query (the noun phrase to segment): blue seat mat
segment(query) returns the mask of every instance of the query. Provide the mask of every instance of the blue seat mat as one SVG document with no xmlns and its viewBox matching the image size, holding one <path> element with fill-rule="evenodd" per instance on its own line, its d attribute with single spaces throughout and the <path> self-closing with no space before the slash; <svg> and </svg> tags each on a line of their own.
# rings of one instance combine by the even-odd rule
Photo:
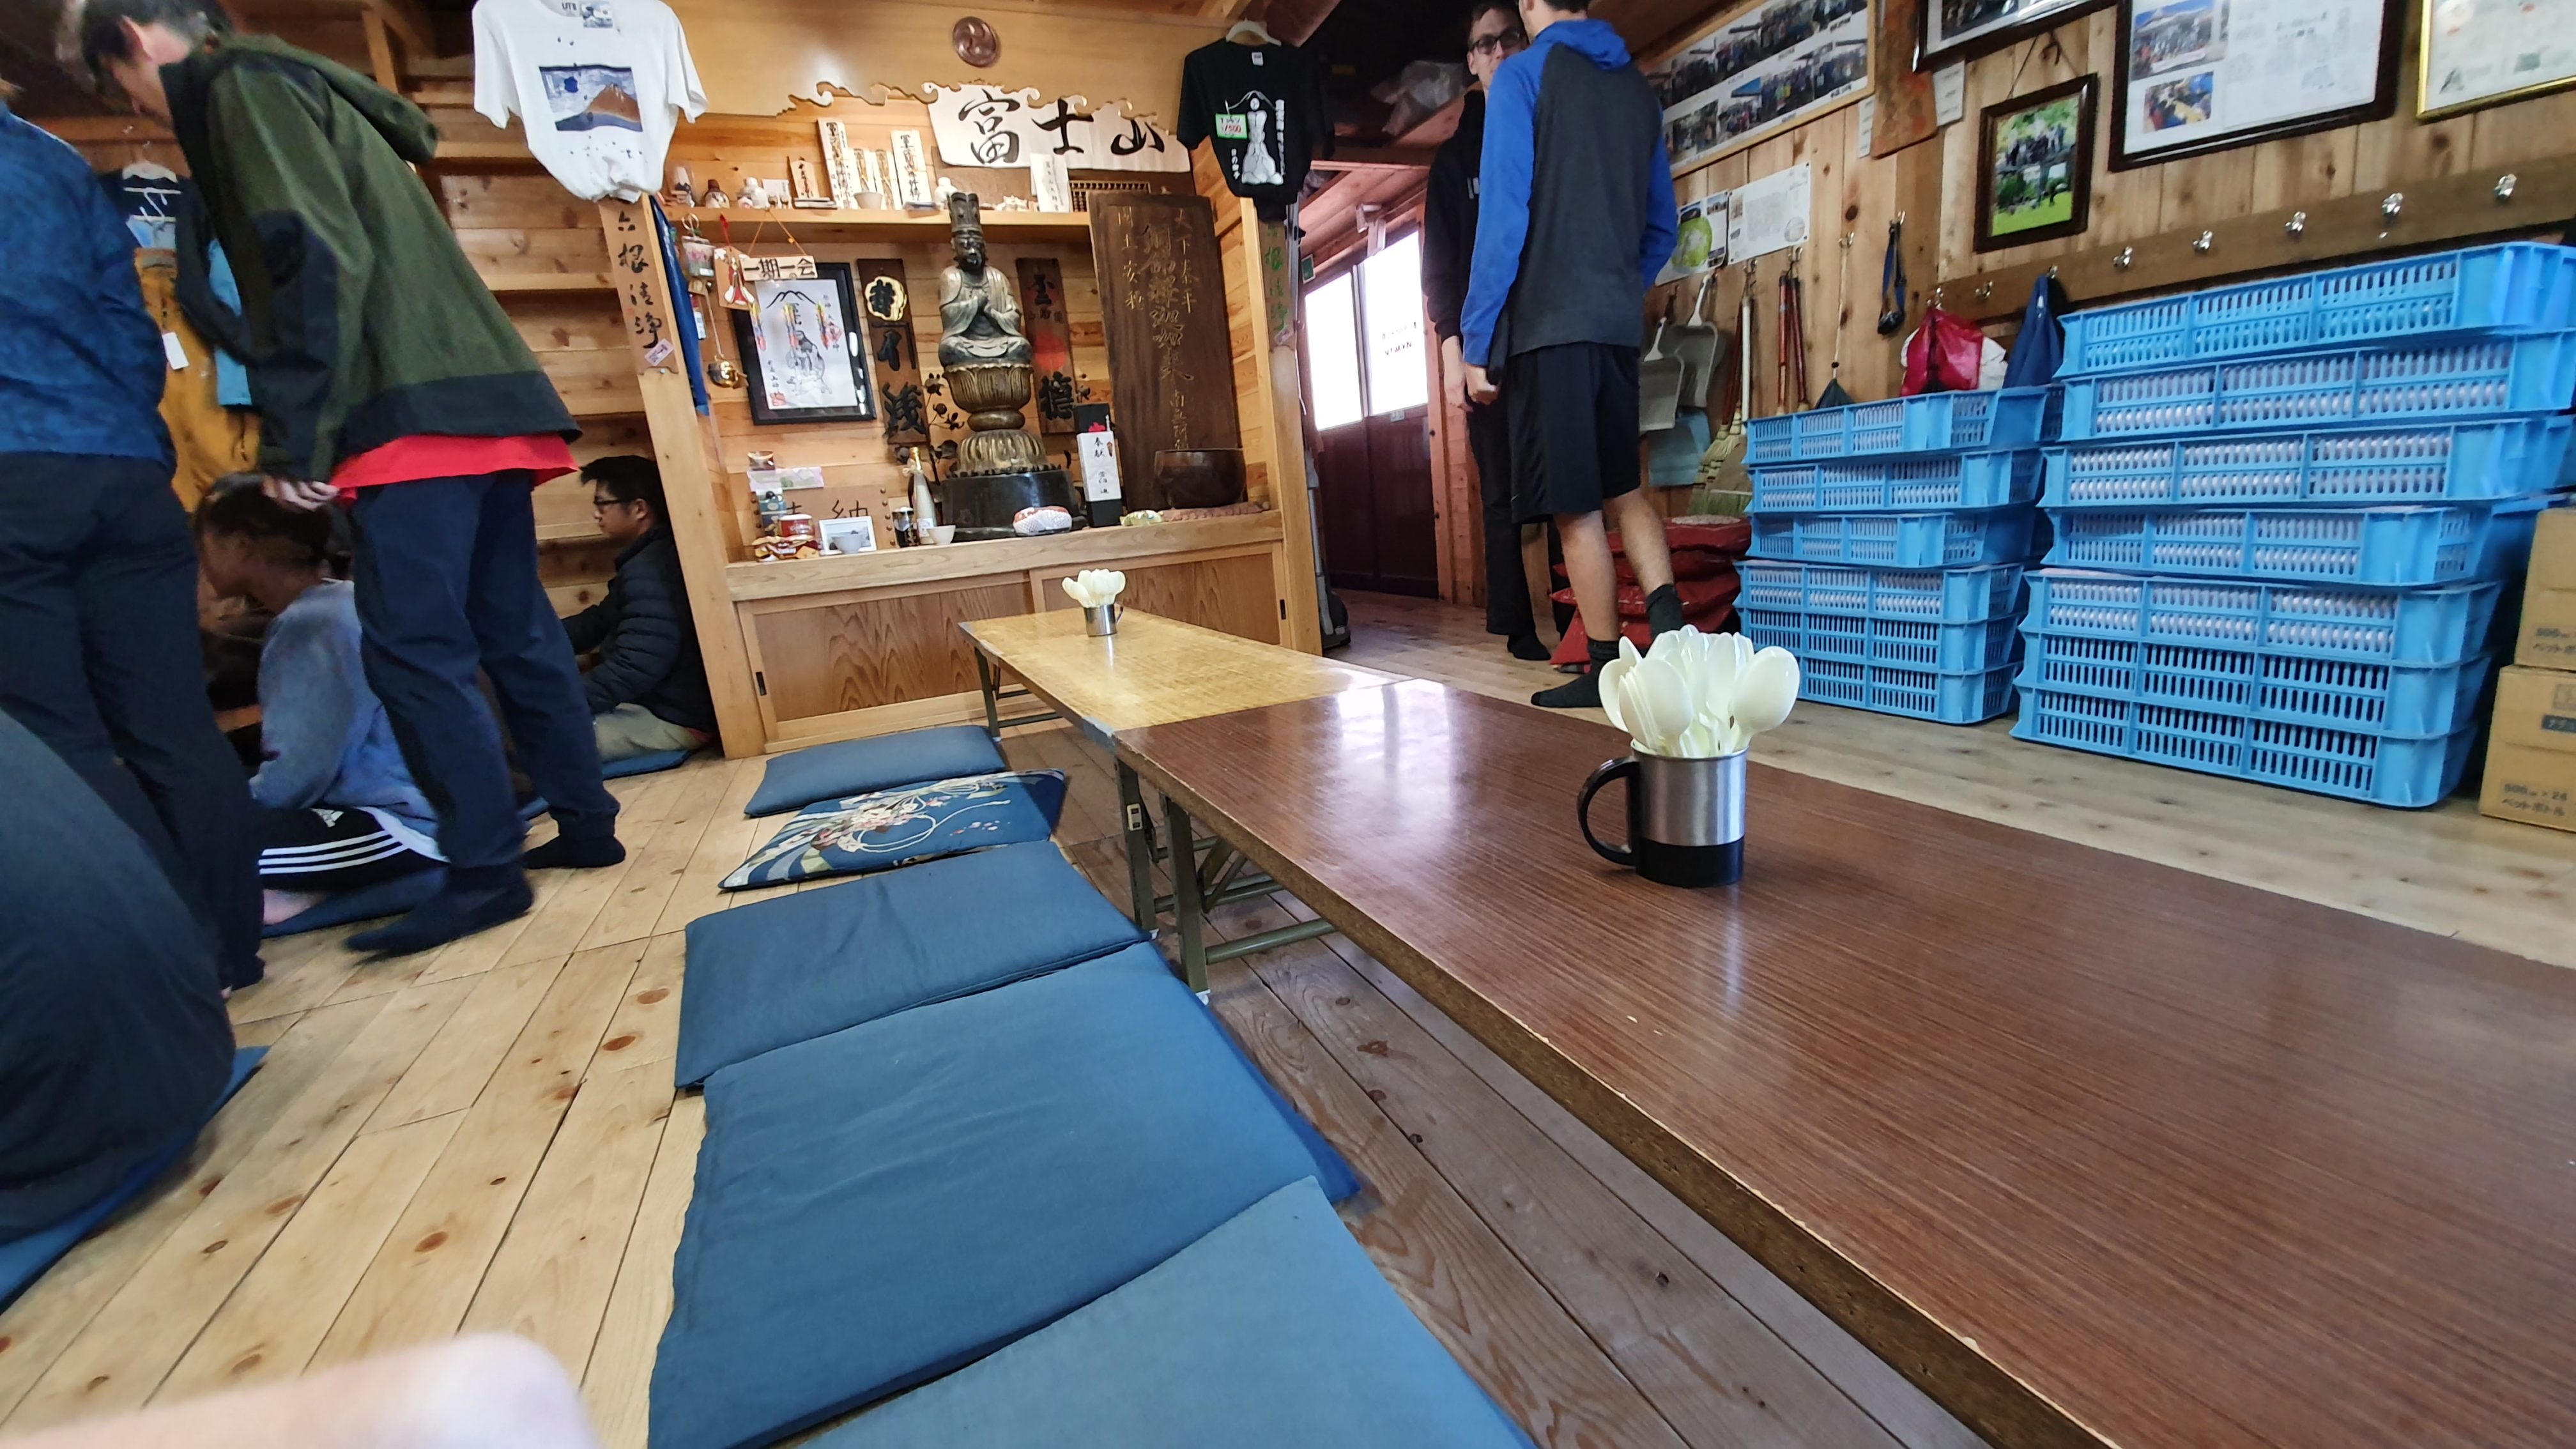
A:
<svg viewBox="0 0 2576 1449">
<path fill-rule="evenodd" d="M 633 756 L 615 761 L 602 763 L 602 779 L 611 779 L 653 773 L 675 768 L 684 763 L 697 752 L 693 749 L 672 749 Z"/>
<path fill-rule="evenodd" d="M 817 746 L 776 757 L 767 764 L 762 783 L 745 808 L 745 816 L 756 817 L 793 811 L 814 803 L 898 786 L 1009 769 L 997 744 L 980 727 L 963 725 L 925 729 Z"/>
<path fill-rule="evenodd" d="M 1051 841 L 1034 841 L 935 860 L 802 894 L 782 896 L 699 917 L 687 927 L 686 971 L 675 1078 L 684 1087 L 763 1052 L 865 1023 L 895 1011 L 964 995 L 1105 954 L 1143 940 L 1143 934 L 1074 868 Z"/>
<path fill-rule="evenodd" d="M 7 1307 L 89 1233 L 151 1185 L 186 1152 L 218 1110 L 234 1096 L 265 1057 L 266 1047 L 243 1047 L 235 1050 L 231 1071 L 223 1089 L 197 1126 L 136 1166 L 109 1191 L 56 1224 L 0 1245 L 0 1310 Z"/>
<path fill-rule="evenodd" d="M 1190 1449 L 1213 1445 L 1239 1449 L 1512 1449 L 1530 1442 L 1409 1312 L 1350 1236 L 1312 1181 L 1280 1189 L 1138 1278 L 1039 1331 L 810 1441 L 816 1449 Z"/>
<path fill-rule="evenodd" d="M 445 868 L 440 865 L 352 890 L 333 893 L 307 910 L 283 921 L 263 926 L 262 936 L 271 939 L 355 922 L 404 914 L 428 899 L 445 883 Z"/>
<path fill-rule="evenodd" d="M 653 1371 L 649 1438 L 656 1449 L 721 1449 L 766 1443 L 967 1363 L 1138 1276 L 1284 1185 L 1316 1175 L 1315 1163 L 1190 992 L 1147 952 L 1131 951 L 993 990 L 923 1006 L 719 1070 L 706 1086 L 707 1132 L 673 1276 L 673 1306 Z"/>
<path fill-rule="evenodd" d="M 1052 770 L 1004 772 L 923 782 L 819 802 L 798 812 L 717 885 L 728 892 L 844 874 L 862 874 L 996 846 L 1049 839 L 1060 817 L 1066 790 L 1064 773 Z"/>
</svg>

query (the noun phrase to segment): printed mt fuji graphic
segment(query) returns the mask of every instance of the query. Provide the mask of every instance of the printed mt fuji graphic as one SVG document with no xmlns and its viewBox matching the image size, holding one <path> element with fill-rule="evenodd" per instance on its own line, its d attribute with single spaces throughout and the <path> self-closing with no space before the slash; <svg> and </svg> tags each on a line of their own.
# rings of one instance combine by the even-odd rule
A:
<svg viewBox="0 0 2576 1449">
<path fill-rule="evenodd" d="M 539 68 L 557 132 L 586 132 L 606 129 L 643 130 L 641 110 L 632 70 L 624 67 L 592 66 L 543 67 Z"/>
</svg>

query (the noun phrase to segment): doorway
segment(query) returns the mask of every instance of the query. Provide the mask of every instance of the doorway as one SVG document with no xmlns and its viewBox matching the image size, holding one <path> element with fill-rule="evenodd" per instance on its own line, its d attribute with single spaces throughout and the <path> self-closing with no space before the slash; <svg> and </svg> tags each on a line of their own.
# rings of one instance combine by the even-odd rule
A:
<svg viewBox="0 0 2576 1449">
<path fill-rule="evenodd" d="M 1420 244 L 1417 232 L 1388 243 L 1352 269 L 1307 289 L 1304 298 L 1308 395 L 1313 401 L 1320 518 L 1330 582 L 1338 589 L 1438 597 L 1438 564 L 1428 411 L 1431 366 L 1420 279 Z"/>
</svg>

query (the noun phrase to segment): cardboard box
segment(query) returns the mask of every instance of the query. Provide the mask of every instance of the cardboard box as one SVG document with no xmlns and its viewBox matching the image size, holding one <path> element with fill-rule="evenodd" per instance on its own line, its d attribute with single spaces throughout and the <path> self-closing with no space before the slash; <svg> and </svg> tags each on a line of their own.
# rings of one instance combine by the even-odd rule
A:
<svg viewBox="0 0 2576 1449">
<path fill-rule="evenodd" d="M 2518 665 L 2576 671 L 2576 509 L 2553 509 L 2539 515 L 2525 587 L 2520 632 L 2514 660 Z"/>
<path fill-rule="evenodd" d="M 2480 810 L 2490 816 L 2576 831 L 2576 672 L 2510 666 L 2500 670 Z"/>
</svg>

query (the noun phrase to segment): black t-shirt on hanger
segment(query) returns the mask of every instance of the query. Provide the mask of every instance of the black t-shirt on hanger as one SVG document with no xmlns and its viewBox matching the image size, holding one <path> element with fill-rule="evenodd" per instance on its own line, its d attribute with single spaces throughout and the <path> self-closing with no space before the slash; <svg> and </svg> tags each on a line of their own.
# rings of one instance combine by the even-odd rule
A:
<svg viewBox="0 0 2576 1449">
<path fill-rule="evenodd" d="M 1280 44 L 1252 46 L 1221 40 L 1194 51 L 1184 59 L 1180 118 L 1174 135 L 1186 148 L 1210 139 L 1233 194 L 1255 201 L 1259 216 L 1278 221 L 1301 193 L 1312 158 L 1332 155 L 1332 130 L 1318 66 L 1296 48 Z"/>
</svg>

